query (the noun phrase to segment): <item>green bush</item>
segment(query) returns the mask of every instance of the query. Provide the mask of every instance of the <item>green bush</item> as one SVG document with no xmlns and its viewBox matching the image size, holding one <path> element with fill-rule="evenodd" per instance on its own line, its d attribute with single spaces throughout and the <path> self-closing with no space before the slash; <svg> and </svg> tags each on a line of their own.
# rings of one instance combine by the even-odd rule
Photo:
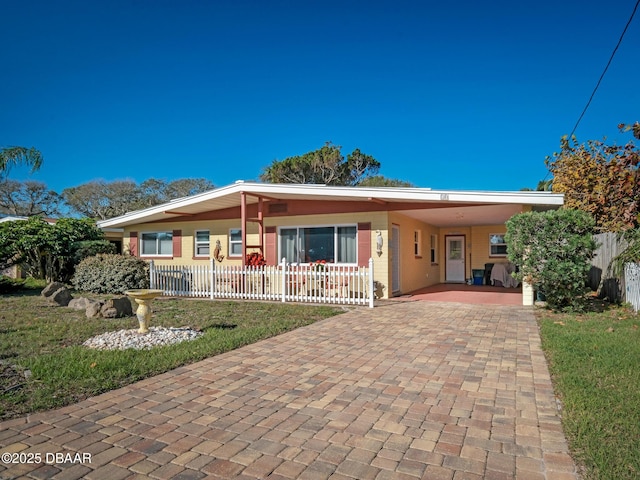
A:
<svg viewBox="0 0 640 480">
<path fill-rule="evenodd" d="M 116 245 L 107 240 L 89 240 L 77 242 L 73 245 L 73 260 L 75 265 L 76 265 L 86 258 L 100 254 L 116 254 Z"/>
<path fill-rule="evenodd" d="M 19 290 L 24 288 L 25 281 L 21 279 L 15 279 L 5 276 L 0 276 L 0 294 L 12 293 Z"/>
<path fill-rule="evenodd" d="M 586 282 L 596 245 L 593 235 L 594 221 L 589 213 L 578 210 L 562 209 L 543 212 L 528 212 L 515 215 L 507 221 L 507 231 L 506 238 L 509 259 L 519 267 L 518 278 L 530 282 L 535 289 L 544 293 L 548 306 L 558 310 L 564 309 L 581 310 L 585 302 Z"/>
<path fill-rule="evenodd" d="M 98 254 L 98 255 L 86 258 L 77 267 L 72 282 L 75 288 L 82 291 L 97 293 L 122 293 L 128 289 L 149 288 L 149 268 L 146 262 L 136 257 L 113 254 Z"/>
</svg>

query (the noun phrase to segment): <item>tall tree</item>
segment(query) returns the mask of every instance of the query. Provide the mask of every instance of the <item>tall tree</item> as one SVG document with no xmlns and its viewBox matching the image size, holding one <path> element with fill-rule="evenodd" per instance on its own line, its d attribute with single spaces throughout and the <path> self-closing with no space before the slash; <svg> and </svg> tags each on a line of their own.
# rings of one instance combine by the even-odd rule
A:
<svg viewBox="0 0 640 480">
<path fill-rule="evenodd" d="M 26 181 L 22 182 L 13 180 L 6 179 L 0 182 L 0 213 L 19 216 L 56 216 L 60 214 L 61 210 L 62 197 L 54 191 L 48 189 L 44 183 L 35 181 Z"/>
<path fill-rule="evenodd" d="M 385 177 L 381 175 L 374 175 L 365 178 L 357 185 L 363 187 L 415 187 L 415 185 L 410 182 L 402 180 L 390 178 Z"/>
<path fill-rule="evenodd" d="M 104 235 L 92 219 L 83 219 L 61 218 L 55 224 L 49 223 L 38 217 L 32 217 L 27 220 L 20 220 L 0 223 L 0 269 L 17 264 L 21 265 L 29 276 L 36 278 L 44 278 L 48 280 L 68 281 L 73 271 L 74 254 L 83 241 L 104 239 Z"/>
<path fill-rule="evenodd" d="M 5 177 L 11 168 L 20 164 L 31 166 L 32 172 L 39 169 L 43 160 L 42 154 L 36 149 L 32 147 L 28 148 L 17 146 L 0 148 L 0 178 Z"/>
<path fill-rule="evenodd" d="M 72 211 L 84 216 L 91 218 L 103 220 L 124 214 L 142 207 L 138 188 L 135 182 L 129 180 L 109 182 L 97 180 L 63 190 L 62 195 L 65 201 Z"/>
<path fill-rule="evenodd" d="M 108 182 L 100 180 L 90 182 L 63 190 L 62 195 L 66 203 L 73 212 L 91 218 L 103 220 L 125 214 L 129 212 L 161 204 L 175 199 L 213 189 L 213 184 L 205 179 L 180 179 L 169 182 L 152 178 L 137 185 L 134 181 L 126 180 Z"/>
<path fill-rule="evenodd" d="M 341 152 L 341 147 L 328 142 L 319 149 L 297 156 L 289 157 L 281 161 L 275 160 L 269 166 L 265 167 L 260 177 L 262 181 L 270 183 L 289 183 L 312 184 L 341 185 L 359 185 L 366 177 L 376 175 L 381 165 L 374 157 L 364 154 L 357 148 L 345 159 Z"/>
<path fill-rule="evenodd" d="M 638 216 L 640 212 L 640 151 L 632 141 L 622 146 L 606 144 L 602 141 L 591 140 L 579 145 L 575 137 L 570 139 L 565 136 L 561 141 L 561 150 L 546 159 L 547 166 L 553 175 L 552 190 L 565 194 L 565 208 L 581 209 L 588 212 L 594 217 L 598 231 L 621 231 L 638 225 Z M 622 131 L 632 131 L 640 136 L 640 127 L 620 125 Z"/>
<path fill-rule="evenodd" d="M 152 178 L 144 181 L 140 185 L 140 191 L 143 203 L 149 206 L 160 204 L 176 199 L 204 192 L 214 188 L 214 184 L 207 179 L 201 178 L 189 179 L 191 178 L 173 180 L 169 182 Z"/>
</svg>

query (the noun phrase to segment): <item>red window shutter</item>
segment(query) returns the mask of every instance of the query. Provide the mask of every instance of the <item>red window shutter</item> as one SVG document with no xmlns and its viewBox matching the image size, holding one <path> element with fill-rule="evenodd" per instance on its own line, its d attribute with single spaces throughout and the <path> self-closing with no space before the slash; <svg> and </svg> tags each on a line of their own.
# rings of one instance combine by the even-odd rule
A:
<svg viewBox="0 0 640 480">
<path fill-rule="evenodd" d="M 268 265 L 275 265 L 278 263 L 277 254 L 277 232 L 275 226 L 266 226 L 265 229 L 265 259 Z"/>
<path fill-rule="evenodd" d="M 173 230 L 172 234 L 173 238 L 173 257 L 181 257 L 182 255 L 182 245 L 181 230 Z"/>
<path fill-rule="evenodd" d="M 138 256 L 138 232 L 132 231 L 130 232 L 129 233 L 129 251 L 132 256 Z"/>
<path fill-rule="evenodd" d="M 369 259 L 371 258 L 371 222 L 365 223 L 358 223 L 357 226 L 358 257 L 358 266 L 368 266 Z"/>
</svg>

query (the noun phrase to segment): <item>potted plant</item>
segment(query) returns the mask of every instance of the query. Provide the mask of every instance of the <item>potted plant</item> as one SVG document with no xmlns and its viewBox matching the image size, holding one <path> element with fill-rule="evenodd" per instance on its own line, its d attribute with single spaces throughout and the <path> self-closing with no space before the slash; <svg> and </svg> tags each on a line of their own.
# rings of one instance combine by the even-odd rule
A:
<svg viewBox="0 0 640 480">
<path fill-rule="evenodd" d="M 256 267 L 261 267 L 265 265 L 267 263 L 263 255 L 259 252 L 253 252 L 246 255 L 246 264 L 247 266 Z"/>
<path fill-rule="evenodd" d="M 325 270 L 326 266 L 326 260 L 316 260 L 315 262 L 311 262 L 309 265 L 311 269 L 317 272 L 320 272 Z"/>
</svg>

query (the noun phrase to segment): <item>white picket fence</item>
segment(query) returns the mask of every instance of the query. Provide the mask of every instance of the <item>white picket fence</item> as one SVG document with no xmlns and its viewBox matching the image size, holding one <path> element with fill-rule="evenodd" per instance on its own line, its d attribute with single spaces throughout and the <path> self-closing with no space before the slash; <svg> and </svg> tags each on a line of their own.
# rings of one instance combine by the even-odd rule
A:
<svg viewBox="0 0 640 480">
<path fill-rule="evenodd" d="M 150 288 L 163 290 L 165 295 L 174 296 L 200 297 L 214 299 L 238 299 L 333 304 L 367 305 L 373 309 L 374 303 L 373 261 L 370 258 L 368 267 L 347 266 L 327 264 L 321 265 L 290 265 L 283 259 L 279 265 L 255 267 L 247 266 L 217 266 L 212 258 L 208 265 L 185 266 L 175 265 L 156 265 L 150 262 Z"/>
<path fill-rule="evenodd" d="M 626 263 L 624 275 L 626 294 L 626 302 L 631 304 L 637 313 L 640 309 L 640 264 L 634 263 Z"/>
</svg>

